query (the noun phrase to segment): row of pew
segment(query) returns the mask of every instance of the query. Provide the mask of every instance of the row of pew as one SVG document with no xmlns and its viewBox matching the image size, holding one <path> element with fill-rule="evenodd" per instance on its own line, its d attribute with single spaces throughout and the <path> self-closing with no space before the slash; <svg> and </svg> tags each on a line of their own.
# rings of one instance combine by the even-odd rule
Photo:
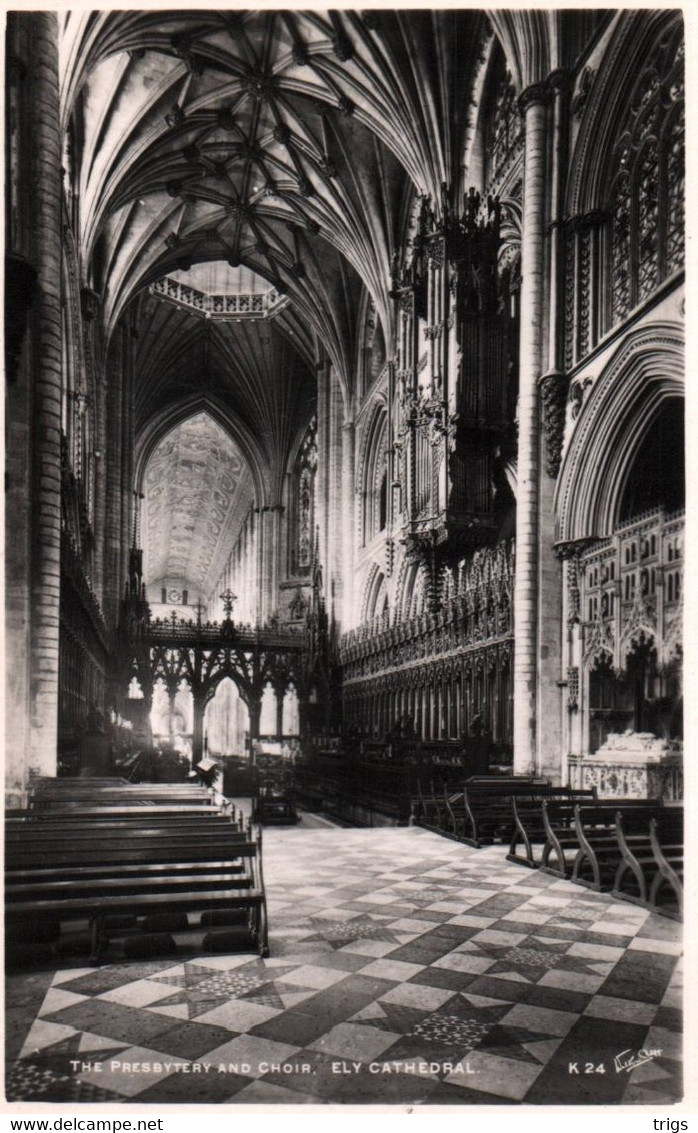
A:
<svg viewBox="0 0 698 1133">
<path fill-rule="evenodd" d="M 224 929 L 204 934 L 203 947 L 215 951 L 253 951 L 269 956 L 267 916 L 263 874 L 261 834 L 229 805 L 218 805 L 207 788 L 175 785 L 137 785 L 100 780 L 38 782 L 25 809 L 8 812 L 5 831 L 6 954 L 9 964 L 29 958 L 50 959 L 87 950 L 89 964 L 103 963 L 118 940 L 127 958 L 172 952 L 176 947 L 174 933 L 201 934 L 203 930 Z"/>
<path fill-rule="evenodd" d="M 477 848 L 498 841 L 508 844 L 507 860 L 569 880 L 599 892 L 609 892 L 616 898 L 627 900 L 678 920 L 683 917 L 683 807 L 652 800 L 597 798 L 595 791 L 553 786 L 548 780 L 522 776 L 473 778 L 466 780 L 463 790 L 454 792 L 447 785 L 438 790 L 432 783 L 419 785 L 414 818 L 420 825 Z"/>
</svg>

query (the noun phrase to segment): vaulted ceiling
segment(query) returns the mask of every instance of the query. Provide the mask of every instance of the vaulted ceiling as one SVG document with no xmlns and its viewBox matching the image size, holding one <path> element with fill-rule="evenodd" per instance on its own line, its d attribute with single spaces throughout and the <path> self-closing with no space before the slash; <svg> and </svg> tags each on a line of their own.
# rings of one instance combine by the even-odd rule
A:
<svg viewBox="0 0 698 1133">
<path fill-rule="evenodd" d="M 296 441 L 313 414 L 316 397 L 316 376 L 309 364 L 303 330 L 288 307 L 274 318 L 212 320 L 178 307 L 151 293 L 139 298 L 139 323 L 148 329 L 137 339 L 135 409 L 137 434 L 149 440 L 151 422 L 165 423 L 207 406 L 225 421 L 249 470 L 254 473 L 257 504 L 279 502 L 287 466 Z"/>
<path fill-rule="evenodd" d="M 81 244 L 87 261 L 101 236 L 107 325 L 112 326 L 137 288 L 183 263 L 217 258 L 246 264 L 284 289 L 320 339 L 346 384 L 353 373 L 352 336 L 346 336 L 346 309 L 355 310 L 363 286 L 370 291 L 385 329 L 390 323 L 389 264 L 404 218 L 406 199 L 416 190 L 438 196 L 441 184 L 457 176 L 469 123 L 470 89 L 487 22 L 483 12 L 381 12 L 186 11 L 114 12 L 71 16 L 63 29 L 64 114 L 78 113 L 84 140 L 78 180 L 81 205 Z"/>
<path fill-rule="evenodd" d="M 158 488 L 168 507 L 155 519 L 158 571 L 164 563 L 168 513 L 179 516 L 185 494 L 194 509 L 185 528 L 200 535 L 198 508 L 220 476 L 214 455 L 196 490 L 173 452 L 191 441 L 187 415 L 209 413 L 195 418 L 209 440 L 213 419 L 224 425 L 258 502 L 277 502 L 290 456 L 313 411 L 317 365 L 326 357 L 334 367 L 349 418 L 356 408 L 354 386 L 363 344 L 362 321 L 369 296 L 388 345 L 392 341 L 391 260 L 406 238 L 417 195 L 427 193 L 438 206 L 444 185 L 453 205 L 467 186 L 477 104 L 494 34 L 499 39 L 518 90 L 572 60 L 561 56 L 557 44 L 580 42 L 589 32 L 582 15 L 461 9 L 299 11 L 252 9 L 64 12 L 60 17 L 65 190 L 84 281 L 97 292 L 106 342 L 127 310 L 136 325 L 136 439 L 142 462 L 155 445 L 174 445 Z M 170 275 L 186 282 L 193 265 L 211 264 L 214 278 L 225 268 L 276 289 L 289 303 L 272 318 L 249 320 L 212 319 L 170 303 L 149 288 Z M 579 23 L 578 34 L 561 34 L 561 21 Z M 148 483 L 166 458 L 158 447 Z M 222 507 L 228 516 L 236 513 L 233 494 Z M 189 562 L 180 545 L 171 561 Z M 176 497 L 173 482 L 183 476 L 182 496 Z"/>
<path fill-rule="evenodd" d="M 200 594 L 207 598 L 217 581 L 253 498 L 252 477 L 244 458 L 226 432 L 205 413 L 198 413 L 176 426 L 157 445 L 148 463 L 144 479 L 145 507 L 143 530 L 146 587 L 176 583 L 190 591 L 191 600 Z"/>
<path fill-rule="evenodd" d="M 402 241 L 417 192 L 440 196 L 442 182 L 457 186 L 472 116 L 471 91 L 491 31 L 483 11 L 225 11 L 185 10 L 67 13 L 61 17 L 61 82 L 66 143 L 64 184 L 85 280 L 98 294 L 106 340 L 128 309 L 136 325 L 135 396 L 137 450 L 143 462 L 157 448 L 142 486 L 162 503 L 149 502 L 150 577 L 185 568 L 191 582 L 210 566 L 190 563 L 184 540 L 194 532 L 217 560 L 199 514 L 219 476 L 216 456 L 201 456 L 211 464 L 195 473 L 173 454 L 194 441 L 186 417 L 207 411 L 205 437 L 215 421 L 225 426 L 258 502 L 278 502 L 291 454 L 314 409 L 317 364 L 325 356 L 332 364 L 351 415 L 367 295 L 371 297 L 387 343 L 391 336 L 390 263 Z M 168 302 L 150 287 L 169 275 L 185 282 L 193 266 L 206 264 L 243 273 L 289 298 L 272 319 L 212 319 Z M 228 516 L 237 514 L 232 494 L 222 507 Z"/>
</svg>

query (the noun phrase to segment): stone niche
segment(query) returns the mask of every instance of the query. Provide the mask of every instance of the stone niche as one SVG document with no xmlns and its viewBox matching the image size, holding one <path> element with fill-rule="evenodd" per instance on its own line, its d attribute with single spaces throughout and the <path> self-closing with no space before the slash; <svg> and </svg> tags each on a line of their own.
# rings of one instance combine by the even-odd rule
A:
<svg viewBox="0 0 698 1133">
<path fill-rule="evenodd" d="M 599 798 L 648 798 L 675 801 L 683 798 L 683 743 L 679 740 L 666 740 L 649 733 L 628 732 L 611 733 L 595 754 L 570 759 L 570 781 L 583 789 L 596 788 Z"/>
</svg>

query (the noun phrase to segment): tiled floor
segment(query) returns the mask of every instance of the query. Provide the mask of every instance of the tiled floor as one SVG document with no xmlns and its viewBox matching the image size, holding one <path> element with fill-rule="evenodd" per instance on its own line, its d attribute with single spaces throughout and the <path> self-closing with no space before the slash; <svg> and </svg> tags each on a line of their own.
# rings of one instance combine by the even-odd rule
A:
<svg viewBox="0 0 698 1133">
<path fill-rule="evenodd" d="M 271 928 L 271 957 L 208 955 L 10 976 L 7 997 L 8 1101 L 209 1103 L 600 1104 L 669 1104 L 681 1097 L 681 995 L 680 926 L 635 907 L 506 862 L 504 847 L 473 850 L 419 829 L 335 829 L 306 821 L 300 828 L 266 830 L 264 856 Z"/>
</svg>

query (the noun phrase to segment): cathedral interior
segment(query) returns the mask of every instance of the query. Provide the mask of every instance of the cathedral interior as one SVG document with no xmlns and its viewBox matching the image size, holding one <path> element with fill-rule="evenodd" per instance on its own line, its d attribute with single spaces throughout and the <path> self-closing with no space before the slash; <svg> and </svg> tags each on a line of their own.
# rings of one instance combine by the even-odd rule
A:
<svg viewBox="0 0 698 1133">
<path fill-rule="evenodd" d="M 52 834 L 69 861 L 72 825 L 32 833 L 42 796 L 92 806 L 101 792 L 217 791 L 241 826 L 275 799 L 263 844 L 271 947 L 257 956 L 204 943 L 164 959 L 132 951 L 96 964 L 35 920 L 36 963 L 7 977 L 9 1102 L 536 1104 L 668 1104 L 681 1099 L 681 925 L 658 906 L 508 860 L 500 841 L 482 846 L 427 816 L 472 777 L 592 797 L 613 814 L 626 803 L 668 830 L 683 802 L 684 292 L 684 58 L 682 13 L 671 9 L 143 10 L 9 13 L 6 38 L 5 753 L 8 836 L 21 864 L 45 854 Z M 609 1070 L 577 1078 L 559 1069 L 589 1059 Z M 627 1050 L 655 1052 L 619 1073 L 613 1058 Z M 207 1059 L 227 1073 L 175 1072 Z M 337 1059 L 359 1059 L 360 1073 L 337 1074 Z M 98 843 L 99 816 L 83 820 Z"/>
</svg>

